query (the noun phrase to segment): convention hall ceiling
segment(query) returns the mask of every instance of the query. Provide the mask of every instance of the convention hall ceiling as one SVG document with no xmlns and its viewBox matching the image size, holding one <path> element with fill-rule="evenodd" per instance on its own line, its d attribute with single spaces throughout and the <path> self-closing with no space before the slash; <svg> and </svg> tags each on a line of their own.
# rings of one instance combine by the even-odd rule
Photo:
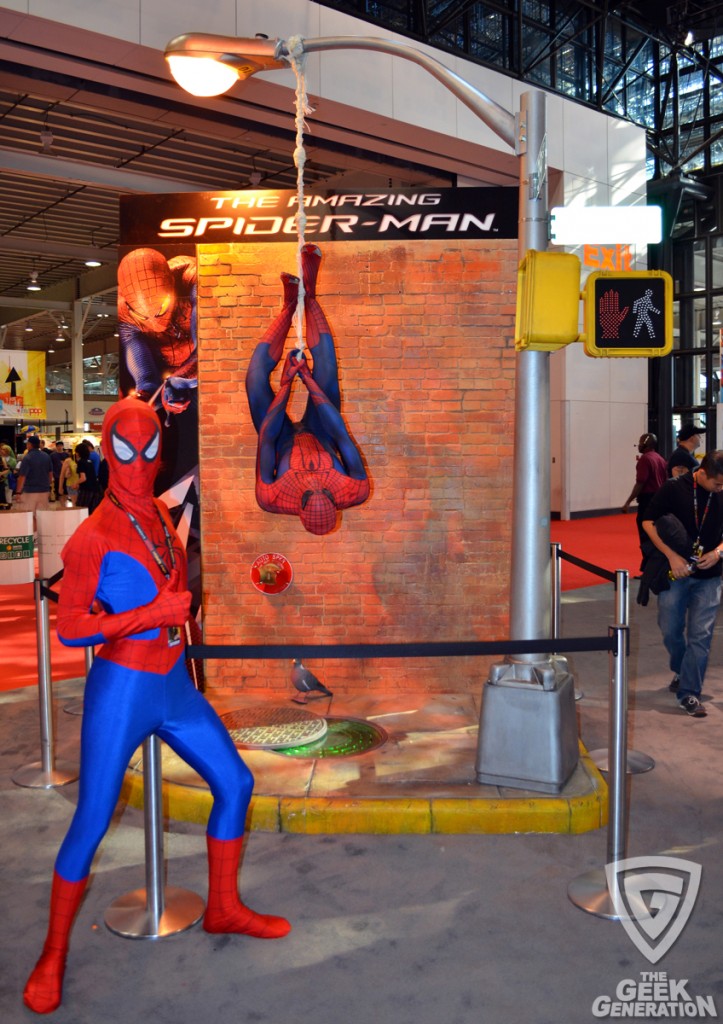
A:
<svg viewBox="0 0 723 1024">
<path fill-rule="evenodd" d="M 274 187 L 295 188 L 293 110 L 269 116 L 269 108 L 254 102 L 253 87 L 246 102 L 228 99 L 203 106 L 186 98 L 170 79 L 158 53 L 152 66 L 119 67 L 118 55 L 99 53 L 96 61 L 71 56 L 71 46 L 56 45 L 57 26 L 42 19 L 23 19 L 33 27 L 24 36 L 17 30 L 20 16 L 0 7 L 0 347 L 46 350 L 68 344 L 68 301 L 85 296 L 86 333 L 98 342 L 114 346 L 116 294 L 114 290 L 119 196 L 137 193 Z M 406 186 L 451 184 L 457 164 L 451 153 L 446 167 L 423 150 L 374 137 L 360 115 L 353 132 L 334 130 L 334 112 L 323 105 L 309 120 L 306 187 Z M 719 31 L 723 4 L 692 0 L 665 3 L 655 0 L 619 4 L 579 0 L 583 5 L 601 9 L 628 8 L 631 16 L 647 19 L 651 32 L 668 31 L 685 12 L 700 31 Z M 447 4 L 421 3 L 439 18 L 458 15 L 473 5 L 457 0 Z M 490 184 L 512 183 L 514 176 L 490 172 Z M 34 274 L 42 291 L 30 293 L 26 287 Z M 85 262 L 93 257 L 102 265 L 90 271 Z M 331 5 L 353 12 L 355 2 Z"/>
</svg>

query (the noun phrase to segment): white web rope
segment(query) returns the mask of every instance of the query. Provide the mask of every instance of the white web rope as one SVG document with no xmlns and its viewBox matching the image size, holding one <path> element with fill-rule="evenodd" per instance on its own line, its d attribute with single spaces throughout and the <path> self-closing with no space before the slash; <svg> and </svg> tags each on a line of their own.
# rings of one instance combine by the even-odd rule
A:
<svg viewBox="0 0 723 1024">
<path fill-rule="evenodd" d="M 305 116 L 314 112 L 308 103 L 305 72 L 306 56 L 303 46 L 303 36 L 292 36 L 287 41 L 288 54 L 286 58 L 293 69 L 296 79 L 296 89 L 295 118 L 296 134 L 294 154 L 294 163 L 297 170 L 297 275 L 299 279 L 298 301 L 294 318 L 297 340 L 297 348 L 303 352 L 305 347 L 303 334 L 304 304 L 305 294 L 301 258 L 302 249 L 305 243 L 306 212 L 304 200 L 304 170 L 306 159 L 304 142 Z"/>
</svg>

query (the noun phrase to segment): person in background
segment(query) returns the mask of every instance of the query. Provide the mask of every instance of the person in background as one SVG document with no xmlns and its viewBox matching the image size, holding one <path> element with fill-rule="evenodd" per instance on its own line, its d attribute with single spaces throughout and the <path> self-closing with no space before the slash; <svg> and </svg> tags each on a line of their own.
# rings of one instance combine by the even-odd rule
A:
<svg viewBox="0 0 723 1024">
<path fill-rule="evenodd" d="M 49 452 L 41 450 L 40 439 L 34 434 L 26 439 L 26 451 L 17 468 L 17 483 L 14 498 L 14 503 L 18 511 L 33 511 L 34 529 L 36 524 L 35 513 L 39 510 L 48 510 L 50 491 L 53 485 L 53 468 Z"/>
<path fill-rule="evenodd" d="M 87 443 L 83 441 L 77 445 L 75 450 L 78 463 L 78 491 L 75 503 L 77 507 L 83 507 L 88 509 L 90 515 L 98 506 L 102 497 L 96 473 Z"/>
<path fill-rule="evenodd" d="M 71 506 L 75 506 L 77 497 L 79 485 L 79 478 L 77 460 L 77 455 L 74 453 L 64 460 L 60 474 L 59 481 L 59 485 L 61 493 L 65 493 L 68 501 Z"/>
<path fill-rule="evenodd" d="M 704 434 L 704 428 L 694 423 L 690 423 L 682 426 L 677 435 L 678 445 L 668 460 L 667 465 L 668 475 L 674 478 L 696 469 L 700 465 L 694 453 L 700 448 Z"/>
<path fill-rule="evenodd" d="M 16 480 L 15 475 L 15 471 L 17 464 L 17 460 L 15 454 L 9 445 L 4 443 L 0 445 L 0 501 L 7 506 L 10 506 L 13 500 L 14 488 Z"/>
<path fill-rule="evenodd" d="M 696 718 L 706 717 L 707 712 L 700 700 L 721 596 L 721 574 L 723 554 L 723 450 L 715 450 L 705 455 L 699 468 L 676 479 L 668 480 L 653 497 L 647 508 L 643 526 L 654 547 L 665 556 L 669 565 L 669 585 L 658 593 L 658 622 L 674 676 L 668 689 L 677 696 L 681 710 Z M 677 530 L 677 541 L 671 537 L 671 526 Z"/>
<path fill-rule="evenodd" d="M 53 467 L 53 471 L 55 498 L 59 500 L 61 495 L 60 484 L 60 477 L 63 464 L 68 458 L 69 454 L 64 449 L 64 443 L 61 441 L 56 441 L 53 448 L 50 452 L 50 455 Z"/>
<path fill-rule="evenodd" d="M 644 567 L 645 557 L 644 545 L 648 542 L 648 537 L 642 526 L 648 504 L 656 492 L 666 481 L 668 477 L 666 462 L 657 450 L 657 437 L 649 432 L 640 436 L 637 447 L 640 455 L 636 463 L 636 481 L 628 498 L 622 507 L 622 512 L 627 513 L 632 502 L 637 500 L 637 514 L 636 519 L 640 545 L 643 556 L 641 571 Z"/>
<path fill-rule="evenodd" d="M 88 450 L 90 460 L 94 468 L 97 480 L 100 469 L 101 460 L 99 452 L 97 451 L 93 442 L 88 438 L 84 438 L 82 443 L 86 445 Z"/>
</svg>

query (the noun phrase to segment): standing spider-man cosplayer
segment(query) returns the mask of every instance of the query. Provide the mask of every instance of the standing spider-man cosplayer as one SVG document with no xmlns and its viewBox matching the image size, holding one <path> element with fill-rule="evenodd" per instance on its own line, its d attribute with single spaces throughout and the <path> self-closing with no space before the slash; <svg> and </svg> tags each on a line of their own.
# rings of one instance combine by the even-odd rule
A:
<svg viewBox="0 0 723 1024">
<path fill-rule="evenodd" d="M 185 555 L 164 505 L 152 496 L 159 464 L 160 424 L 150 406 L 132 397 L 117 402 L 107 413 L 103 427 L 103 448 L 111 470 L 108 492 L 95 513 L 78 528 L 63 550 L 64 576 L 58 608 L 58 632 L 63 643 L 70 646 L 101 645 L 87 679 L 81 737 L 81 764 L 78 806 L 56 860 L 52 886 L 49 927 L 43 952 L 25 988 L 24 1003 L 37 1013 L 49 1013 L 59 1006 L 71 926 L 85 889 L 93 856 L 107 829 L 118 799 L 124 773 L 134 750 L 152 733 L 160 737 L 205 779 L 215 799 L 207 827 L 209 891 L 203 926 L 208 932 L 245 934 L 268 939 L 286 936 L 291 925 L 283 918 L 253 913 L 238 900 L 237 879 L 245 819 L 254 781 L 215 711 L 191 682 L 186 669 L 182 626 L 188 620 L 191 596 L 187 588 Z"/>
<path fill-rule="evenodd" d="M 254 351 L 247 371 L 246 388 L 253 422 L 259 436 L 257 458 L 256 495 L 259 506 L 269 512 L 298 516 L 308 532 L 323 535 L 335 528 L 338 511 L 362 503 L 369 496 L 369 483 L 363 461 L 342 419 L 336 355 L 330 327 L 316 297 L 316 280 L 322 254 L 316 245 L 308 244 L 302 247 L 301 257 L 305 296 L 306 339 L 313 358 L 313 372 L 300 351 L 289 352 L 282 371 L 279 391 L 275 396 L 269 381 L 270 374 L 279 362 L 297 304 L 299 280 L 290 274 L 281 274 L 284 296 L 282 309 Z M 297 374 L 308 390 L 309 396 L 304 414 L 299 423 L 293 424 L 286 412 L 293 382 Z"/>
</svg>

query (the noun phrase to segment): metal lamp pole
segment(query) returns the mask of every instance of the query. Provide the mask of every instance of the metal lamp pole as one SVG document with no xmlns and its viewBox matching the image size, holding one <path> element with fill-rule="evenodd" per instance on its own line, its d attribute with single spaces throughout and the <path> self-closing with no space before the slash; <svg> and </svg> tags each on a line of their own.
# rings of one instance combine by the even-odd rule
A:
<svg viewBox="0 0 723 1024">
<path fill-rule="evenodd" d="M 469 108 L 519 156 L 519 259 L 530 249 L 546 250 L 548 239 L 546 124 L 545 95 L 537 90 L 523 93 L 517 118 L 440 62 L 405 43 L 381 38 L 336 36 L 308 39 L 240 38 L 191 33 L 173 38 L 164 53 L 179 84 L 198 95 L 214 95 L 227 90 L 239 78 L 245 79 L 262 70 L 289 69 L 289 55 L 346 49 L 375 51 L 406 59 L 422 67 Z M 510 634 L 513 639 L 538 639 L 550 636 L 550 513 L 549 352 L 521 351 L 516 356 L 516 385 L 510 611 Z M 532 683 L 554 691 L 558 673 L 550 658 L 540 661 L 540 654 L 520 659 L 531 666 L 521 673 L 506 663 L 493 669 L 491 677 L 499 691 L 506 685 L 511 671 L 514 686 Z M 174 66 L 174 58 L 204 58 L 234 71 L 227 83 L 214 91 L 192 88 Z M 567 755 L 563 755 L 565 779 L 577 761 L 577 726 L 573 720 L 574 740 L 566 739 Z M 540 769 L 542 789 L 560 790 L 559 770 Z M 519 775 L 523 788 L 535 788 L 536 781 L 525 768 Z M 489 781 L 484 756 L 480 753 L 477 772 L 479 781 Z M 516 785 L 516 768 L 504 767 L 504 784 Z M 545 731 L 544 714 L 535 714 L 536 721 Z M 505 720 L 510 720 L 510 709 L 499 709 Z M 526 746 L 526 740 L 518 735 L 516 745 Z M 546 736 L 539 746 L 550 747 Z"/>
</svg>

